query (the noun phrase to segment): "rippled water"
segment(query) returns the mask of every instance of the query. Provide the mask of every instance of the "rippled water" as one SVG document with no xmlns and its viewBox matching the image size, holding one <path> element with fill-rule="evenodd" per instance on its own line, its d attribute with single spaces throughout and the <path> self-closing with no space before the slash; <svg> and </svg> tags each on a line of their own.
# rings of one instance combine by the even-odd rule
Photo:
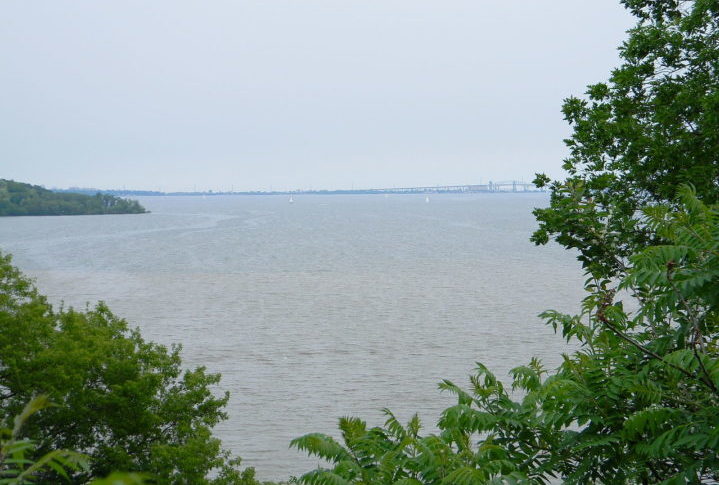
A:
<svg viewBox="0 0 719 485">
<path fill-rule="evenodd" d="M 165 344 L 182 343 L 187 366 L 203 365 L 223 375 L 222 388 L 230 390 L 229 419 L 217 428 L 224 442 L 264 479 L 278 479 L 302 473 L 318 463 L 287 447 L 290 439 L 311 431 L 334 433 L 339 415 L 362 415 L 371 425 L 382 423 L 381 408 L 389 407 L 404 420 L 417 411 L 430 431 L 442 408 L 452 404 L 452 397 L 438 393 L 436 384 L 444 377 L 464 384 L 476 361 L 483 361 L 504 378 L 509 369 L 537 355 L 551 366 L 557 365 L 566 345 L 535 316 L 546 308 L 576 312 L 581 296 L 581 272 L 572 255 L 555 246 L 535 247 L 527 240 L 535 225 L 530 209 L 548 203 L 545 194 L 490 194 L 482 195 L 434 195 L 428 204 L 423 196 L 296 196 L 292 205 L 281 196 L 155 197 L 140 199 L 152 214 L 134 215 L 0 218 L 0 249 L 14 253 L 15 261 L 53 301 L 79 306 L 102 299 L 150 339 Z"/>
</svg>

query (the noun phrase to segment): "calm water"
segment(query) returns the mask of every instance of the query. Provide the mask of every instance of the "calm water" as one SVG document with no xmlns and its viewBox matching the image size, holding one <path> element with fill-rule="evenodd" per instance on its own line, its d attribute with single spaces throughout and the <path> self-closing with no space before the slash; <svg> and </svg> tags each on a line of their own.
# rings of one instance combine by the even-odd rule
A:
<svg viewBox="0 0 719 485">
<path fill-rule="evenodd" d="M 0 249 L 13 253 L 16 262 L 53 301 L 79 306 L 102 299 L 150 339 L 164 344 L 182 343 L 187 366 L 203 365 L 223 375 L 222 388 L 232 391 L 228 419 L 217 429 L 226 446 L 244 458 L 244 464 L 257 467 L 260 479 L 275 479 L 300 474 L 318 463 L 287 447 L 291 439 L 308 432 L 335 433 L 337 416 L 358 415 L 377 425 L 382 421 L 380 410 L 388 406 L 405 421 L 416 411 L 430 431 L 442 408 L 452 404 L 451 396 L 438 393 L 437 384 L 443 377 L 465 384 L 476 360 L 490 365 L 499 376 L 535 355 L 556 366 L 566 345 L 535 316 L 546 308 L 576 312 L 581 296 L 582 275 L 573 256 L 557 247 L 535 247 L 527 240 L 535 225 L 530 209 L 548 204 L 544 194 L 434 195 L 427 204 L 423 196 L 297 196 L 290 205 L 285 197 L 161 197 L 140 199 L 152 214 L 137 215 L 1 218 Z"/>
</svg>

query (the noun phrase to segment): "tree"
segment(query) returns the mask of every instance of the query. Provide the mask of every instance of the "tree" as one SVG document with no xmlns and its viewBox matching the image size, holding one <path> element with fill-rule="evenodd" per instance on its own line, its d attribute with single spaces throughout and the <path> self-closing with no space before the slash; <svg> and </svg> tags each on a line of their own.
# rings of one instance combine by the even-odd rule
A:
<svg viewBox="0 0 719 485">
<path fill-rule="evenodd" d="M 128 200 L 106 194 L 97 193 L 93 196 L 76 193 L 61 193 L 53 192 L 42 187 L 8 180 L 0 179 L 0 216 L 47 215 L 75 215 L 145 213 L 145 209 L 135 200 Z"/>
<path fill-rule="evenodd" d="M 545 243 L 553 236 L 562 246 L 578 249 L 583 266 L 595 276 L 616 276 L 623 271 L 627 256 L 653 240 L 654 235 L 637 217 L 643 206 L 672 202 L 680 184 L 690 183 L 696 188 L 699 198 L 710 204 L 719 201 L 719 34 L 719 3 L 715 0 L 622 0 L 624 4 L 639 20 L 619 50 L 623 63 L 613 71 L 608 81 L 588 86 L 586 99 L 572 97 L 565 101 L 562 113 L 573 128 L 573 135 L 565 141 L 571 152 L 563 167 L 570 175 L 563 181 L 550 182 L 550 178 L 540 174 L 534 182 L 539 186 L 551 186 L 551 207 L 534 211 L 541 228 L 532 236 L 535 243 Z"/>
<path fill-rule="evenodd" d="M 32 415 L 49 406 L 46 396 L 37 396 L 27 403 L 20 414 L 14 417 L 12 424 L 5 427 L 0 428 L 0 483 L 10 485 L 22 485 L 32 483 L 45 471 L 54 471 L 64 478 L 69 477 L 65 469 L 76 470 L 88 467 L 86 457 L 78 453 L 65 450 L 53 450 L 34 460 L 27 458 L 35 451 L 36 443 L 29 439 L 20 437 L 23 426 Z"/>
<path fill-rule="evenodd" d="M 0 418 L 17 415 L 34 394 L 43 393 L 56 404 L 25 425 L 25 436 L 38 444 L 37 454 L 59 449 L 75 450 L 90 456 L 90 471 L 77 470 L 72 480 L 81 483 L 92 477 L 104 477 L 114 471 L 143 472 L 156 477 L 158 483 L 233 483 L 254 484 L 253 470 L 239 471 L 239 462 L 222 449 L 220 441 L 211 434 L 212 427 L 227 416 L 222 412 L 229 395 L 215 396 L 211 390 L 220 380 L 219 374 L 208 374 L 204 368 L 182 371 L 179 346 L 171 349 L 143 340 L 138 330 L 131 330 L 125 321 L 117 317 L 102 303 L 85 311 L 66 309 L 55 310 L 35 288 L 11 263 L 10 257 L 0 254 Z"/>
<path fill-rule="evenodd" d="M 584 302 L 584 314 L 580 317 L 548 312 L 544 316 L 568 338 L 577 337 L 585 346 L 562 366 L 556 377 L 572 384 L 566 390 L 553 396 L 552 400 L 561 404 L 560 415 L 564 414 L 565 424 L 576 423 L 582 427 L 577 431 L 565 430 L 563 449 L 569 452 L 568 475 L 575 484 L 597 479 L 604 483 L 714 483 L 719 477 L 719 263 L 716 249 L 719 238 L 719 206 L 708 207 L 699 200 L 691 188 L 683 186 L 677 206 L 663 205 L 646 208 L 641 221 L 654 236 L 665 242 L 647 248 L 630 258 L 626 275 L 615 288 L 609 280 L 595 280 L 587 285 L 590 293 Z M 640 305 L 636 311 L 628 311 L 621 300 Z M 617 290 L 625 293 L 620 301 Z"/>
</svg>

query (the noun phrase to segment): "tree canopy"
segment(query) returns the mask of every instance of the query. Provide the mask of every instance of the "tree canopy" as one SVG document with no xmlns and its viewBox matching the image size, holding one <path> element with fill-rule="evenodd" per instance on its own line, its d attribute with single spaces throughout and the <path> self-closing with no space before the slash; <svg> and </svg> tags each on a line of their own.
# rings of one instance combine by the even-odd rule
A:
<svg viewBox="0 0 719 485">
<path fill-rule="evenodd" d="M 695 187 L 699 198 L 710 204 L 719 201 L 719 38 L 719 3 L 715 0 L 623 0 L 624 4 L 639 20 L 619 50 L 623 63 L 612 72 L 608 81 L 590 85 L 584 98 L 572 97 L 566 100 L 562 110 L 574 133 L 566 141 L 570 153 L 563 166 L 569 175 L 565 180 L 551 182 L 545 175 L 539 175 L 535 181 L 538 186 L 550 185 L 552 196 L 551 207 L 534 211 L 541 226 L 532 238 L 536 243 L 546 243 L 552 236 L 563 246 L 579 250 L 581 260 L 587 270 L 596 275 L 611 276 L 621 272 L 627 256 L 652 240 L 655 235 L 640 222 L 639 211 L 644 206 L 673 201 L 680 185 L 688 183 Z"/>
<path fill-rule="evenodd" d="M 128 200 L 111 195 L 98 193 L 93 196 L 82 194 L 53 192 L 42 187 L 8 180 L 0 179 L 0 216 L 56 215 L 80 215 L 146 213 L 145 209 L 135 200 Z"/>
<path fill-rule="evenodd" d="M 74 471 L 73 482 L 82 483 L 93 477 L 104 477 L 115 471 L 142 472 L 156 478 L 156 483 L 231 483 L 254 484 L 253 470 L 239 471 L 239 459 L 232 458 L 211 433 L 213 426 L 227 417 L 223 411 L 229 395 L 214 396 L 212 389 L 219 381 L 220 375 L 207 373 L 205 369 L 182 370 L 179 345 L 170 349 L 144 340 L 138 330 L 131 330 L 125 321 L 117 317 L 102 303 L 88 310 L 54 309 L 26 278 L 11 264 L 10 257 L 0 254 L 0 422 L 19 414 L 35 394 L 45 394 L 54 405 L 24 424 L 24 436 L 36 443 L 38 455 L 60 449 L 73 450 L 89 456 L 89 469 Z"/>
</svg>

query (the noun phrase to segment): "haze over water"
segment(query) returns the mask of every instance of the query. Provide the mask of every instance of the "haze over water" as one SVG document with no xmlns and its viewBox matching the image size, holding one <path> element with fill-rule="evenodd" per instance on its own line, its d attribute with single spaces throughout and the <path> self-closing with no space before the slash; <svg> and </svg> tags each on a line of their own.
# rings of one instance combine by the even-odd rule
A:
<svg viewBox="0 0 719 485">
<path fill-rule="evenodd" d="M 336 435 L 337 417 L 356 414 L 375 426 L 383 421 L 381 409 L 388 406 L 404 421 L 417 411 L 428 430 L 433 430 L 440 411 L 454 402 L 451 396 L 437 392 L 437 384 L 443 377 L 465 385 L 476 361 L 481 361 L 506 380 L 508 370 L 538 355 L 550 367 L 556 366 L 567 345 L 535 316 L 547 308 L 575 313 L 582 295 L 582 273 L 573 255 L 556 246 L 535 247 L 528 239 L 536 224 L 530 210 L 549 203 L 546 194 L 482 194 L 478 195 L 431 195 L 427 204 L 424 195 L 358 196 L 295 196 L 293 205 L 283 196 L 153 197 L 140 199 L 152 214 L 134 215 L 0 218 L 0 250 L 14 254 L 14 261 L 55 303 L 84 307 L 85 302 L 106 301 L 113 311 L 141 329 L 145 339 L 165 344 L 182 343 L 185 366 L 205 365 L 212 372 L 222 372 L 221 390 L 230 390 L 229 419 L 216 428 L 225 445 L 242 457 L 245 465 L 256 467 L 259 479 L 281 479 L 307 471 L 318 463 L 287 447 L 291 439 L 311 431 Z"/>
</svg>

